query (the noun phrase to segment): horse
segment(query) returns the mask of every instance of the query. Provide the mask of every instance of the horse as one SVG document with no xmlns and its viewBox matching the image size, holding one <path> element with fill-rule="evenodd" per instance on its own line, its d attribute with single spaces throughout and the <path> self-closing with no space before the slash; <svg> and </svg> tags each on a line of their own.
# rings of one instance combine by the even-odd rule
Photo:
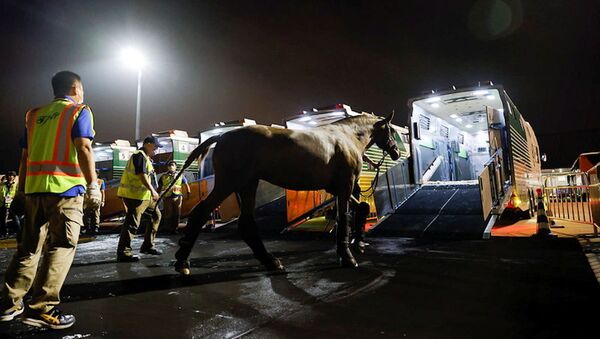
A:
<svg viewBox="0 0 600 339">
<path fill-rule="evenodd" d="M 230 194 L 237 193 L 241 203 L 241 213 L 238 220 L 238 231 L 257 259 L 269 270 L 285 270 L 280 260 L 267 251 L 259 235 L 254 216 L 256 190 L 260 179 L 284 188 L 294 190 L 324 190 L 337 198 L 337 229 L 336 234 L 337 252 L 341 267 L 359 267 L 349 248 L 349 206 L 354 184 L 360 173 L 364 153 L 374 143 L 396 161 L 400 155 L 390 124 L 394 114 L 389 116 L 385 118 L 366 113 L 345 118 L 330 124 L 306 130 L 294 130 L 256 125 L 239 128 L 207 139 L 192 151 L 179 172 L 177 178 L 197 159 L 201 161 L 206 155 L 211 144 L 216 143 L 212 157 L 215 183 L 209 195 L 191 210 L 183 236 L 179 241 L 179 248 L 175 255 L 175 270 L 183 275 L 191 275 L 188 258 L 201 229 L 207 221 L 212 211 Z"/>
</svg>

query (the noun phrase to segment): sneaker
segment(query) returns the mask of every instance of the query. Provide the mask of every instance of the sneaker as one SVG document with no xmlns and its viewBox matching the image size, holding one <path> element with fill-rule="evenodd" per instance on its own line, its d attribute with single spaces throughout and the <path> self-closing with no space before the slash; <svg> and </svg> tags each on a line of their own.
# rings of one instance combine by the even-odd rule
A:
<svg viewBox="0 0 600 339">
<path fill-rule="evenodd" d="M 22 302 L 21 302 L 17 305 L 15 305 L 7 309 L 6 309 L 0 313 L 0 321 L 5 322 L 10 321 L 24 312 L 24 307 Z"/>
<path fill-rule="evenodd" d="M 137 256 L 131 255 L 118 255 L 117 258 L 117 262 L 136 262 L 140 260 L 141 259 Z"/>
<path fill-rule="evenodd" d="M 140 253 L 154 255 L 160 255 L 163 253 L 158 250 L 154 248 L 151 248 L 147 249 L 140 249 Z"/>
<path fill-rule="evenodd" d="M 75 322 L 75 315 L 64 315 L 56 308 L 54 308 L 49 311 L 44 313 L 37 313 L 27 314 L 22 321 L 24 323 L 32 326 L 39 327 L 45 327 L 53 329 L 65 329 L 71 327 Z"/>
</svg>

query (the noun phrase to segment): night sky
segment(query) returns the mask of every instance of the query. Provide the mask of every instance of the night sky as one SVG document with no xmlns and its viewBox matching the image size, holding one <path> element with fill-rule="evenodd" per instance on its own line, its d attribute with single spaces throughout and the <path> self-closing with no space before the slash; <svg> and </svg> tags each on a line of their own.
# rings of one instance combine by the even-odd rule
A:
<svg viewBox="0 0 600 339">
<path fill-rule="evenodd" d="M 23 128 L 24 114 L 29 108 L 45 104 L 53 98 L 49 79 L 56 71 L 67 69 L 79 73 L 84 83 L 86 100 L 95 113 L 97 140 L 133 139 L 137 74 L 123 66 L 118 53 L 123 47 L 134 46 L 145 51 L 149 64 L 143 74 L 141 135 L 169 129 L 182 129 L 193 135 L 217 122 L 248 117 L 264 124 L 277 123 L 302 110 L 338 103 L 346 103 L 357 109 L 383 115 L 396 110 L 395 124 L 406 125 L 408 113 L 407 100 L 429 90 L 472 84 L 485 80 L 504 85 L 512 99 L 536 131 L 542 152 L 548 155 L 547 167 L 569 167 L 580 152 L 600 150 L 600 1 L 494 0 L 465 1 L 72 1 L 0 1 L 0 34 L 2 49 L 0 60 L 0 112 L 2 117 L 0 132 L 0 172 L 17 168 L 18 140 Z"/>
</svg>

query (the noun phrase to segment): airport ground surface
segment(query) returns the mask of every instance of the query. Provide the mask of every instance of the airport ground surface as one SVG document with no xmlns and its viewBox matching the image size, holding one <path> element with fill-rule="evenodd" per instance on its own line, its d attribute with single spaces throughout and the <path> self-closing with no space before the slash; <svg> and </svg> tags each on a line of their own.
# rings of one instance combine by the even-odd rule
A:
<svg viewBox="0 0 600 339">
<path fill-rule="evenodd" d="M 341 269 L 337 264 L 333 241 L 328 236 L 269 238 L 265 245 L 283 260 L 288 272 L 282 274 L 267 273 L 252 257 L 248 248 L 231 233 L 202 233 L 192 256 L 193 276 L 183 280 L 173 271 L 172 262 L 178 236 L 157 237 L 157 246 L 165 253 L 158 257 L 144 255 L 138 263 L 117 263 L 114 258 L 118 234 L 106 233 L 93 238 L 83 237 L 62 293 L 62 310 L 76 315 L 77 321 L 73 328 L 62 331 L 36 330 L 15 321 L 0 325 L 0 337 L 79 338 L 236 338 L 504 338 L 589 337 L 597 323 L 597 313 L 592 310 L 600 301 L 600 289 L 593 271 L 577 238 L 567 236 L 543 242 L 529 237 L 494 237 L 490 240 L 426 241 L 403 238 L 372 238 L 365 254 L 357 255 L 361 264 L 359 269 Z M 0 269 L 4 270 L 15 248 L 10 240 L 0 243 Z M 133 248 L 141 246 L 141 239 L 136 239 Z"/>
</svg>

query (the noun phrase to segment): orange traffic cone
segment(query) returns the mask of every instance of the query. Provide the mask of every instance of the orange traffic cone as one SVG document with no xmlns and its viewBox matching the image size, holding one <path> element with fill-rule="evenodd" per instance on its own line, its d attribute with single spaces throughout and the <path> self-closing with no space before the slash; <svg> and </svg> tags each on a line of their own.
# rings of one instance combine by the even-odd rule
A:
<svg viewBox="0 0 600 339">
<path fill-rule="evenodd" d="M 537 230 L 534 236 L 544 238 L 553 238 L 557 236 L 551 232 L 549 220 L 546 213 L 543 198 L 542 189 L 536 189 L 537 203 Z"/>
</svg>

